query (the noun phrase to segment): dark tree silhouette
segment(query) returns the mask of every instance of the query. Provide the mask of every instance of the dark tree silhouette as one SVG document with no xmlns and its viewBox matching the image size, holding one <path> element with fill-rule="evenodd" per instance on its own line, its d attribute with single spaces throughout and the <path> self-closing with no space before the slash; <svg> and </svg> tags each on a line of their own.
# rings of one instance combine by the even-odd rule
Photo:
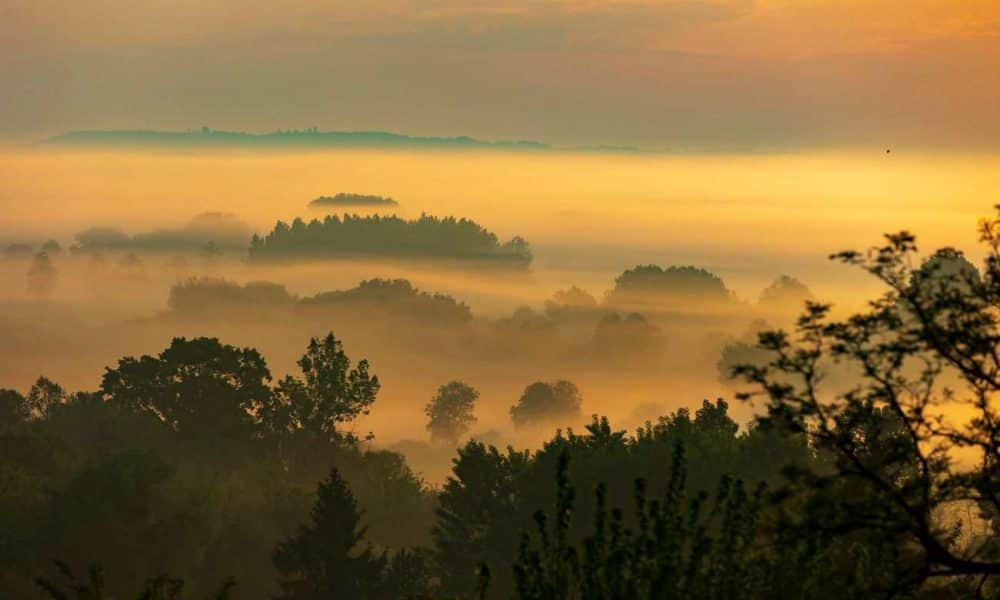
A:
<svg viewBox="0 0 1000 600">
<path fill-rule="evenodd" d="M 569 288 L 556 291 L 551 298 L 545 301 L 545 311 L 548 316 L 555 318 L 567 313 L 585 313 L 594 311 L 599 309 L 597 301 L 590 293 L 576 286 L 572 286 Z"/>
<path fill-rule="evenodd" d="M 9 389 L 0 389 L 0 430 L 12 427 L 25 421 L 29 418 L 31 413 L 26 398 L 21 394 L 15 390 Z"/>
<path fill-rule="evenodd" d="M 606 294 L 605 302 L 611 306 L 626 308 L 649 308 L 660 307 L 670 309 L 695 306 L 726 304 L 732 301 L 732 296 L 722 280 L 709 271 L 691 266 L 673 266 L 662 268 L 656 265 L 639 265 L 620 274 L 615 280 L 615 287 Z"/>
<path fill-rule="evenodd" d="M 169 293 L 167 304 L 172 312 L 183 317 L 202 317 L 240 319 L 248 319 L 280 309 L 293 307 L 296 300 L 283 285 L 267 282 L 248 282 L 244 286 L 225 279 L 201 277 L 188 279 L 172 286 Z"/>
<path fill-rule="evenodd" d="M 523 238 L 515 237 L 502 244 L 496 235 L 471 220 L 451 217 L 440 218 L 426 215 L 414 220 L 408 220 L 395 216 L 363 216 L 346 214 L 341 217 L 332 215 L 321 220 L 304 221 L 298 217 L 290 224 L 280 221 L 264 238 L 255 234 L 251 240 L 249 256 L 252 261 L 328 258 L 339 256 L 370 256 L 411 258 L 491 261 L 499 264 L 523 268 L 528 267 L 532 259 L 530 246 Z"/>
<path fill-rule="evenodd" d="M 609 313 L 600 319 L 594 331 L 592 343 L 593 353 L 600 359 L 618 367 L 646 363 L 659 359 L 665 346 L 665 340 L 661 330 L 650 322 L 641 314 L 631 313 L 623 317 L 617 313 Z"/>
<path fill-rule="evenodd" d="M 447 295 L 420 291 L 405 279 L 373 279 L 361 281 L 355 288 L 319 293 L 312 297 L 302 299 L 300 306 L 311 311 L 321 311 L 325 309 L 339 309 L 348 310 L 353 313 L 366 312 L 382 315 L 395 319 L 408 319 L 425 323 L 438 327 L 454 325 L 465 323 L 472 319 L 471 311 L 468 306 Z"/>
<path fill-rule="evenodd" d="M 113 251 L 174 252 L 203 252 L 211 245 L 213 256 L 224 250 L 245 250 L 251 235 L 251 230 L 246 223 L 232 214 L 210 212 L 197 215 L 181 227 L 170 229 L 159 229 L 135 234 L 131 236 L 116 228 L 92 228 L 76 233 L 76 252 Z"/>
<path fill-rule="evenodd" d="M 145 355 L 139 358 L 127 357 L 120 360 L 116 368 L 105 370 L 100 390 L 108 400 L 122 409 L 151 413 L 173 429 L 195 437 L 244 436 L 251 430 L 255 420 L 254 415 L 270 403 L 271 390 L 268 385 L 271 375 L 264 360 L 256 350 L 221 344 L 216 338 L 174 338 L 170 346 L 156 357 Z"/>
<path fill-rule="evenodd" d="M 576 385 L 565 380 L 550 382 L 537 382 L 527 386 L 517 404 L 510 408 L 511 419 L 517 427 L 565 421 L 579 416 L 582 402 L 582 397 Z"/>
<path fill-rule="evenodd" d="M 353 369 L 340 341 L 330 332 L 324 339 L 311 338 L 306 352 L 298 362 L 302 375 L 302 380 L 289 376 L 281 380 L 275 388 L 273 396 L 260 413 L 266 427 L 277 433 L 304 431 L 331 439 L 338 436 L 337 425 L 352 421 L 361 415 L 367 415 L 380 389 L 378 377 L 369 373 L 369 362 L 362 358 Z"/>
<path fill-rule="evenodd" d="M 474 414 L 475 403 L 479 396 L 479 391 L 460 381 L 452 381 L 444 385 L 440 386 L 435 397 L 425 406 L 425 413 L 429 420 L 426 427 L 430 433 L 432 440 L 454 443 L 469 430 L 476 421 Z"/>
<path fill-rule="evenodd" d="M 478 585 L 477 568 L 483 563 L 499 570 L 508 564 L 517 539 L 518 486 L 520 477 L 527 468 L 530 457 L 529 452 L 517 452 L 509 448 L 504 454 L 475 440 L 458 450 L 458 455 L 454 460 L 453 476 L 449 477 L 440 494 L 436 521 L 432 532 L 438 562 L 442 566 L 441 579 L 442 590 L 447 596 L 463 597 L 473 592 Z"/>
<path fill-rule="evenodd" d="M 789 588 L 786 572 L 798 547 L 784 547 L 787 556 L 775 557 L 768 554 L 768 546 L 759 543 L 758 516 L 763 487 L 749 494 L 741 481 L 723 477 L 712 502 L 706 493 L 688 499 L 685 493 L 687 469 L 681 444 L 674 451 L 669 481 L 661 498 L 649 499 L 645 480 L 634 481 L 634 529 L 627 527 L 623 510 L 607 508 L 607 486 L 597 485 L 593 532 L 578 546 L 572 538 L 571 524 L 575 511 L 575 488 L 570 485 L 568 471 L 569 453 L 561 452 L 556 469 L 556 498 L 551 525 L 547 514 L 540 510 L 535 513 L 536 535 L 524 534 L 514 569 L 518 598 L 525 600 L 628 598 L 632 599 L 685 598 L 707 599 L 797 597 L 808 596 L 808 574 L 791 579 L 800 589 Z"/>
<path fill-rule="evenodd" d="M 987 250 L 982 274 L 951 248 L 940 251 L 916 269 L 912 265 L 917 249 L 914 236 L 906 231 L 886 236 L 886 243 L 865 253 L 851 251 L 835 254 L 834 259 L 862 268 L 883 283 L 887 291 L 871 303 L 869 310 L 839 321 L 829 318 L 829 305 L 811 303 L 792 334 L 775 330 L 760 335 L 760 346 L 775 354 L 769 365 L 741 365 L 734 372 L 754 384 L 769 401 L 765 423 L 808 433 L 818 451 L 829 454 L 831 470 L 802 472 L 797 482 L 826 501 L 828 509 L 817 515 L 805 511 L 799 523 L 813 531 L 860 531 L 891 540 L 902 550 L 900 576 L 891 584 L 896 592 L 910 590 L 929 578 L 979 577 L 980 593 L 993 597 L 1000 589 L 993 578 L 1000 574 L 1000 555 L 993 540 L 1000 508 L 1000 420 L 996 400 L 1000 382 L 1000 206 L 997 216 L 980 223 L 980 238 Z M 824 362 L 832 359 L 851 365 L 858 375 L 845 391 L 823 387 Z M 964 507 L 979 507 L 985 520 L 965 519 L 965 531 L 986 528 L 986 535 L 973 535 L 960 542 L 944 516 Z M 832 488 L 846 492 L 831 496 L 823 493 Z"/>
<path fill-rule="evenodd" d="M 797 279 L 783 274 L 762 291 L 758 303 L 760 307 L 766 310 L 778 311 L 791 308 L 797 311 L 801 309 L 807 301 L 814 301 L 814 296 L 807 286 Z"/>
<path fill-rule="evenodd" d="M 85 578 L 78 577 L 69 565 L 62 561 L 54 561 L 57 577 L 37 577 L 35 583 L 53 600 L 101 600 L 108 598 L 104 574 L 101 568 L 95 565 L 90 567 Z M 146 579 L 141 590 L 135 596 L 135 600 L 181 600 L 184 596 L 184 580 L 163 575 Z M 226 580 L 218 590 L 210 596 L 210 600 L 229 600 L 236 583 L 232 578 Z"/>
<path fill-rule="evenodd" d="M 61 386 L 43 376 L 37 379 L 30 389 L 26 399 L 26 407 L 29 413 L 32 418 L 44 418 L 49 415 L 54 408 L 66 401 L 67 395 L 65 391 Z"/>
<path fill-rule="evenodd" d="M 321 196 L 316 198 L 309 203 L 309 206 L 318 208 L 329 207 L 375 206 L 398 206 L 398 202 L 391 198 L 383 196 L 341 192 L 333 196 Z"/>
<path fill-rule="evenodd" d="M 296 534 L 278 545 L 274 552 L 273 562 L 281 576 L 282 600 L 324 600 L 330 598 L 358 599 L 368 597 L 378 590 L 382 572 L 386 565 L 386 557 L 374 554 L 369 547 L 361 547 L 366 532 L 361 523 L 362 515 L 350 490 L 337 470 L 333 469 L 325 481 L 318 486 L 316 502 L 311 510 L 309 522 L 300 526 Z"/>
</svg>

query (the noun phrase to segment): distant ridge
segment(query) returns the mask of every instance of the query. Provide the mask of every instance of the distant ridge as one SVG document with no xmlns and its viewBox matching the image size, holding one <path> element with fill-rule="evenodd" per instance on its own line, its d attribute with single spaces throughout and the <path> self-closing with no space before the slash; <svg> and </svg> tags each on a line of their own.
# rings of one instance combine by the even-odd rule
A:
<svg viewBox="0 0 1000 600">
<path fill-rule="evenodd" d="M 451 137 L 421 137 L 381 131 L 320 131 L 315 128 L 303 130 L 280 130 L 268 133 L 254 133 L 223 131 L 203 127 L 195 130 L 179 131 L 132 130 L 85 130 L 68 132 L 43 141 L 49 145 L 89 147 L 341 147 L 368 148 L 483 149 L 539 151 L 624 152 L 637 152 L 635 148 L 606 146 L 563 148 L 532 140 L 508 141 L 485 141 L 465 136 Z"/>
</svg>

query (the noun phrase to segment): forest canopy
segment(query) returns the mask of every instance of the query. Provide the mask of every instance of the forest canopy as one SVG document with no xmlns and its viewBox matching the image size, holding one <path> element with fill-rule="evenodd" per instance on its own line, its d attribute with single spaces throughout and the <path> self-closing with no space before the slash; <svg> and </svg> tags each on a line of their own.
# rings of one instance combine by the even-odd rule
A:
<svg viewBox="0 0 1000 600">
<path fill-rule="evenodd" d="M 398 202 L 389 197 L 352 193 L 345 193 L 341 192 L 333 196 L 320 196 L 310 202 L 309 206 L 314 208 L 333 207 L 360 207 L 367 206 L 371 207 L 386 206 L 398 206 Z"/>
<path fill-rule="evenodd" d="M 167 252 L 202 250 L 209 244 L 221 249 L 236 250 L 244 250 L 251 235 L 250 227 L 243 221 L 234 215 L 225 213 L 207 212 L 196 216 L 183 226 L 176 228 L 165 228 L 129 235 L 115 227 L 94 227 L 78 232 L 75 236 L 76 245 L 72 248 L 77 251 L 134 251 Z"/>
<path fill-rule="evenodd" d="M 639 265 L 620 274 L 615 280 L 615 287 L 606 294 L 605 302 L 611 306 L 632 307 L 648 307 L 653 306 L 676 307 L 693 303 L 715 305 L 725 305 L 733 300 L 732 292 L 728 290 L 722 279 L 707 270 L 691 266 L 671 266 L 664 268 L 653 264 Z"/>
<path fill-rule="evenodd" d="M 307 222 L 298 217 L 290 224 L 279 221 L 271 232 L 263 237 L 253 235 L 248 256 L 252 262 L 280 261 L 340 257 L 373 257 L 405 259 L 410 258 L 447 260 L 482 261 L 519 268 L 527 268 L 533 259 L 528 241 L 516 236 L 506 242 L 501 242 L 497 236 L 474 221 L 465 218 L 422 216 L 417 219 L 409 220 L 396 216 L 364 216 L 345 214 L 341 217 L 333 215 Z"/>
</svg>

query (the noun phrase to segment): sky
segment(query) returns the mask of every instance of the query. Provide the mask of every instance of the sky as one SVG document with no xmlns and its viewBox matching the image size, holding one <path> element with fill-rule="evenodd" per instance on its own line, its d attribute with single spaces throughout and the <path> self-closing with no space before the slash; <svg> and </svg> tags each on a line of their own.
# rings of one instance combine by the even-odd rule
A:
<svg viewBox="0 0 1000 600">
<path fill-rule="evenodd" d="M 559 144 L 618 144 L 668 150 L 795 150 L 805 148 L 891 148 L 939 151 L 996 151 L 1000 147 L 1000 4 L 994 0 L 631 0 L 282 0 L 79 0 L 0 0 L 0 139 L 33 140 L 75 129 L 185 129 L 197 127 L 250 131 L 313 127 L 328 130 L 389 130 L 418 135 L 468 135 L 485 139 L 534 139 Z"/>
</svg>

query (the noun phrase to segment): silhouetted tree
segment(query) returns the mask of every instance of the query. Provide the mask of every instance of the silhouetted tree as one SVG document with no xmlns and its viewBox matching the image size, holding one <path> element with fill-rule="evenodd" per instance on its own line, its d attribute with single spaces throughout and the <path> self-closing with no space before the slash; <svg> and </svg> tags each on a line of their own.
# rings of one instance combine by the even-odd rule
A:
<svg viewBox="0 0 1000 600">
<path fill-rule="evenodd" d="M 565 380 L 550 382 L 537 382 L 527 386 L 517 404 L 510 409 L 510 413 L 513 423 L 518 427 L 543 423 L 551 423 L 555 421 L 565 421 L 579 416 L 582 402 L 582 397 L 576 385 Z"/>
<path fill-rule="evenodd" d="M 55 561 L 57 578 L 43 577 L 36 578 L 37 585 L 53 600 L 101 600 L 112 597 L 107 595 L 104 572 L 97 566 L 91 566 L 88 570 L 86 578 L 79 578 L 64 561 Z M 179 600 L 183 599 L 184 581 L 179 579 L 161 575 L 147 579 L 135 597 L 136 600 Z M 231 596 L 231 591 L 236 581 L 230 578 L 225 581 L 216 593 L 210 596 L 210 600 L 228 600 Z"/>
<path fill-rule="evenodd" d="M 647 363 L 661 358 L 665 345 L 664 337 L 661 330 L 650 322 L 641 314 L 631 313 L 623 317 L 616 313 L 610 313 L 601 318 L 594 331 L 592 342 L 592 352 L 599 360 L 617 366 Z"/>
<path fill-rule="evenodd" d="M 182 227 L 158 229 L 146 232 L 141 232 L 131 236 L 116 228 L 92 228 L 77 233 L 75 237 L 77 251 L 91 252 L 98 251 L 119 251 L 170 252 L 186 251 L 191 253 L 204 251 L 211 245 L 213 255 L 218 251 L 233 249 L 244 250 L 251 236 L 250 228 L 245 222 L 230 213 L 208 212 L 197 215 Z"/>
<path fill-rule="evenodd" d="M 300 526 L 296 534 L 278 545 L 273 556 L 274 565 L 281 575 L 281 598 L 289 600 L 318 600 L 330 598 L 360 599 L 372 596 L 378 589 L 387 558 L 375 555 L 370 548 L 360 546 L 364 539 L 365 530 L 361 525 L 362 515 L 350 490 L 335 468 L 318 487 L 316 502 L 312 509 L 309 522 Z"/>
<path fill-rule="evenodd" d="M 580 311 L 592 311 L 598 309 L 598 304 L 596 299 L 588 292 L 576 286 L 572 286 L 569 288 L 556 291 L 551 298 L 545 301 L 545 310 L 547 315 L 551 316 L 555 316 L 563 312 Z"/>
<path fill-rule="evenodd" d="M 45 418 L 57 406 L 65 402 L 67 396 L 64 389 L 56 383 L 43 376 L 37 379 L 30 389 L 26 399 L 26 406 L 32 418 Z"/>
<path fill-rule="evenodd" d="M 762 366 L 768 363 L 774 357 L 766 350 L 759 347 L 758 342 L 759 334 L 772 328 L 768 322 L 759 319 L 753 321 L 745 332 L 737 338 L 730 341 L 723 346 L 716 364 L 716 369 L 721 382 L 733 382 L 732 371 L 738 365 L 752 364 Z"/>
<path fill-rule="evenodd" d="M 381 387 L 377 375 L 369 375 L 369 362 L 362 358 L 353 369 L 350 359 L 343 350 L 342 342 L 330 332 L 324 339 L 311 338 L 306 351 L 298 363 L 302 373 L 302 380 L 289 376 L 281 380 L 275 388 L 273 397 L 260 413 L 266 427 L 275 432 L 305 431 L 331 439 L 338 436 L 337 425 L 352 421 L 361 415 L 367 415 Z"/>
<path fill-rule="evenodd" d="M 460 381 L 452 381 L 444 385 L 440 386 L 435 397 L 425 406 L 425 413 L 429 420 L 426 427 L 430 433 L 432 440 L 454 443 L 471 428 L 476 421 L 474 414 L 475 403 L 479 396 L 479 392 L 470 386 Z"/>
<path fill-rule="evenodd" d="M 432 532 L 437 560 L 441 567 L 441 588 L 446 595 L 459 597 L 470 595 L 476 590 L 478 582 L 477 571 L 480 564 L 487 564 L 491 569 L 501 571 L 508 563 L 516 546 L 517 534 L 518 490 L 521 476 L 527 468 L 530 456 L 528 452 L 517 452 L 510 448 L 504 453 L 473 440 L 458 450 L 458 455 L 453 461 L 453 471 L 440 492 L 435 524 Z"/>
<path fill-rule="evenodd" d="M 812 293 L 807 286 L 797 279 L 783 274 L 763 290 L 757 303 L 762 309 L 776 311 L 790 309 L 800 310 L 806 302 L 815 299 Z"/>
<path fill-rule="evenodd" d="M 447 295 L 420 291 L 405 279 L 373 279 L 360 282 L 355 288 L 321 293 L 301 300 L 300 306 L 311 311 L 319 311 L 327 309 L 338 309 L 349 310 L 353 314 L 364 312 L 377 314 L 382 319 L 409 319 L 439 328 L 466 323 L 472 319 L 471 311 L 468 306 Z"/>
<path fill-rule="evenodd" d="M 321 196 L 316 198 L 308 204 L 312 207 L 325 207 L 329 206 L 338 207 L 365 206 L 398 206 L 398 202 L 391 198 L 374 195 L 347 193 L 342 192 L 332 196 Z"/>
<path fill-rule="evenodd" d="M 248 436 L 258 412 L 270 403 L 271 391 L 268 385 L 271 375 L 264 360 L 256 350 L 223 345 L 215 338 L 201 338 L 190 339 L 174 338 L 169 347 L 157 356 L 127 357 L 119 360 L 117 368 L 107 369 L 102 379 L 101 391 L 114 405 L 126 410 L 149 412 L 173 429 L 195 437 L 228 436 L 235 439 Z"/>
<path fill-rule="evenodd" d="M 732 299 L 732 295 L 720 278 L 706 270 L 690 266 L 674 266 L 663 268 L 656 265 L 639 265 L 620 274 L 615 280 L 615 287 L 607 293 L 605 301 L 608 305 L 626 308 L 644 307 L 649 308 L 660 307 L 670 309 L 684 307 L 728 304 Z"/>
<path fill-rule="evenodd" d="M 593 530 L 578 547 L 573 538 L 570 524 L 575 514 L 575 489 L 569 483 L 567 451 L 560 453 L 556 473 L 556 499 L 552 524 L 544 511 L 535 512 L 536 536 L 524 534 L 514 567 L 518 597 L 524 600 L 630 598 L 638 599 L 693 598 L 705 599 L 802 597 L 808 589 L 789 589 L 780 573 L 791 565 L 768 555 L 768 546 L 759 543 L 758 517 L 762 487 L 750 495 L 741 481 L 724 476 L 711 503 L 706 493 L 689 500 L 685 495 L 686 466 L 681 445 L 676 446 L 669 480 L 662 498 L 649 500 L 645 480 L 637 479 L 634 486 L 634 529 L 627 526 L 623 510 L 607 508 L 607 487 L 597 485 Z M 801 585 L 810 579 L 805 573 L 797 578 Z"/>
<path fill-rule="evenodd" d="M 294 306 L 296 299 L 283 285 L 267 282 L 249 282 L 243 285 L 225 279 L 205 277 L 195 277 L 173 285 L 170 290 L 167 305 L 174 314 L 185 318 L 208 317 L 215 319 L 230 319 L 237 320 L 258 318 Z"/>
<path fill-rule="evenodd" d="M 15 390 L 9 389 L 0 389 L 0 430 L 12 427 L 26 421 L 30 416 L 30 410 L 26 398 L 21 394 Z"/>
<path fill-rule="evenodd" d="M 982 595 L 993 596 L 999 591 L 993 578 L 1000 574 L 1000 553 L 988 541 L 995 535 L 1000 506 L 1000 423 L 996 400 L 1000 385 L 1000 206 L 997 217 L 980 222 L 980 237 L 988 250 L 982 274 L 950 248 L 939 252 L 916 269 L 911 265 L 917 249 L 914 236 L 906 231 L 886 236 L 887 243 L 866 253 L 847 251 L 833 258 L 862 268 L 883 283 L 887 291 L 870 305 L 869 310 L 839 321 L 829 318 L 829 305 L 811 303 L 792 334 L 775 330 L 760 335 L 760 345 L 775 355 L 770 364 L 738 366 L 736 373 L 756 385 L 769 402 L 765 423 L 807 433 L 816 449 L 830 457 L 830 470 L 800 472 L 795 482 L 824 502 L 827 510 L 803 512 L 798 521 L 807 531 L 855 531 L 892 541 L 901 550 L 888 563 L 897 576 L 886 585 L 896 594 L 911 590 L 929 578 L 947 581 L 975 575 Z M 944 516 L 965 505 L 980 508 L 990 533 L 961 542 Z M 832 359 L 851 365 L 858 376 L 844 390 L 823 387 L 823 362 Z M 976 528 L 976 521 L 966 519 L 963 528 Z"/>
<path fill-rule="evenodd" d="M 377 596 L 386 600 L 405 599 L 416 600 L 420 599 L 433 598 L 435 567 L 433 561 L 433 552 L 426 548 L 408 549 L 404 548 L 394 554 L 388 562 L 381 576 Z"/>
<path fill-rule="evenodd" d="M 249 254 L 251 261 L 282 260 L 341 256 L 383 256 L 407 258 L 476 260 L 524 268 L 530 265 L 532 256 L 529 244 L 522 238 L 516 237 L 502 244 L 496 235 L 470 220 L 451 217 L 440 218 L 426 215 L 414 220 L 407 220 L 396 216 L 366 215 L 327 216 L 321 221 L 315 219 L 307 223 L 298 217 L 290 224 L 279 221 L 271 232 L 263 237 L 254 235 L 251 239 Z"/>
</svg>

